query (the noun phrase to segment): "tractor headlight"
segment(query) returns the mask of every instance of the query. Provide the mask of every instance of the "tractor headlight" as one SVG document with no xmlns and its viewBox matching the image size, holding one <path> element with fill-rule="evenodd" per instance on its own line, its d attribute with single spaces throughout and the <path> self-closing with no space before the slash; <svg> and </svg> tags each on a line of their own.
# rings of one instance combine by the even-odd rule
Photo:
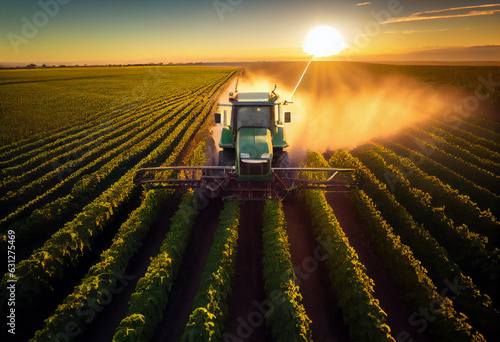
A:
<svg viewBox="0 0 500 342">
<path fill-rule="evenodd" d="M 261 155 L 261 158 L 264 159 L 269 159 L 271 158 L 271 154 L 269 153 L 265 153 Z"/>
<path fill-rule="evenodd" d="M 240 153 L 240 159 L 248 159 L 250 158 L 250 154 L 248 153 Z"/>
</svg>

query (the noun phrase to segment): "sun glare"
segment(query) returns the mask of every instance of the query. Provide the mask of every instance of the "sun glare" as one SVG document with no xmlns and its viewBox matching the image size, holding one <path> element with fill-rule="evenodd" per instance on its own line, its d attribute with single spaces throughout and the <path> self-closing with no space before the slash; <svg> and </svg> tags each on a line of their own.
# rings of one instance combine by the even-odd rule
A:
<svg viewBox="0 0 500 342">
<path fill-rule="evenodd" d="M 348 46 L 339 32 L 332 28 L 328 26 L 321 26 L 315 28 L 311 31 L 307 37 L 303 47 L 304 52 L 315 57 L 326 57 L 338 54 Z"/>
</svg>

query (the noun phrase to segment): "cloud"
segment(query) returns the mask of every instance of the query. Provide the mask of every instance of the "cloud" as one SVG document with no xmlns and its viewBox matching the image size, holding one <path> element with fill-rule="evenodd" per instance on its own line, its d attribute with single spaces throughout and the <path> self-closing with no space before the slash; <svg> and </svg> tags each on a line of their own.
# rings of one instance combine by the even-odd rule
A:
<svg viewBox="0 0 500 342">
<path fill-rule="evenodd" d="M 451 8 L 440 10 L 428 11 L 422 12 L 418 12 L 406 17 L 394 18 L 388 20 L 381 23 L 382 24 L 427 20 L 438 19 L 443 19 L 465 17 L 476 16 L 489 15 L 500 12 L 500 8 L 500 4 L 490 4 L 486 5 L 471 6 Z M 489 9 L 492 7 L 499 7 L 498 9 Z M 460 11 L 464 12 L 466 13 L 456 13 Z"/>
<path fill-rule="evenodd" d="M 417 30 L 412 30 L 392 31 L 385 31 L 382 33 L 389 34 L 407 34 L 422 33 L 441 32 L 456 30 L 470 30 L 470 28 L 464 28 L 450 29 L 447 28 L 443 29 L 437 29 Z"/>
<path fill-rule="evenodd" d="M 371 5 L 371 2 L 362 2 L 364 3 L 360 3 L 356 4 L 356 6 L 360 6 Z"/>
</svg>

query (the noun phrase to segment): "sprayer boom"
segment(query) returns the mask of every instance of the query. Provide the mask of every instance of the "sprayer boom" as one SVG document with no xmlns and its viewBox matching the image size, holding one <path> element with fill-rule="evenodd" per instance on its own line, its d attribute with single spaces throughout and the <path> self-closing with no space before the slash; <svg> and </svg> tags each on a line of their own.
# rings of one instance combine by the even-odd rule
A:
<svg viewBox="0 0 500 342">
<path fill-rule="evenodd" d="M 207 166 L 201 167 L 175 166 L 171 167 L 145 168 L 137 170 L 133 180 L 136 185 L 147 184 L 186 190 L 192 188 L 198 189 L 198 192 L 209 198 L 236 198 L 242 200 L 283 198 L 290 192 L 302 188 L 314 188 L 328 190 L 347 190 L 346 182 L 334 182 L 333 178 L 340 172 L 352 171 L 352 169 L 324 168 L 312 168 L 280 167 L 271 169 L 272 176 L 269 180 L 255 181 L 242 181 L 238 180 L 235 166 Z"/>
</svg>

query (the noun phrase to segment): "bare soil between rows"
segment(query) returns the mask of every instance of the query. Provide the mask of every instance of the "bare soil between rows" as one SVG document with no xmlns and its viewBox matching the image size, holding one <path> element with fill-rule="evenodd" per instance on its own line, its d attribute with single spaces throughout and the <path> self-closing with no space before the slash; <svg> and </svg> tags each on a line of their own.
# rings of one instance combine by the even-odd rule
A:
<svg viewBox="0 0 500 342">
<path fill-rule="evenodd" d="M 226 325 L 225 338 L 229 340 L 232 338 L 243 341 L 253 341 L 258 342 L 271 341 L 271 334 L 264 321 L 265 309 L 263 310 L 266 298 L 262 268 L 263 250 L 262 238 L 264 201 L 241 201 L 240 206 L 240 218 L 238 232 L 238 256 L 236 268 L 236 275 L 233 287 L 232 296 L 229 302 L 229 319 Z"/>
<path fill-rule="evenodd" d="M 397 340 L 399 335 L 408 333 L 414 341 L 432 341 L 432 338 L 425 332 L 420 334 L 416 328 L 409 323 L 409 319 L 413 312 L 404 302 L 404 292 L 396 285 L 391 276 L 387 267 L 374 251 L 366 234 L 366 228 L 361 220 L 357 217 L 355 209 L 349 199 L 345 197 L 344 193 L 327 192 L 325 195 L 342 229 L 349 240 L 349 244 L 355 249 L 361 262 L 365 265 L 367 274 L 375 283 L 375 297 L 380 301 L 380 305 L 387 314 L 387 323 L 390 327 L 392 336 Z"/>
<path fill-rule="evenodd" d="M 151 260 L 159 253 L 161 245 L 170 228 L 171 217 L 178 206 L 180 196 L 176 195 L 176 199 L 167 200 L 158 215 L 143 243 L 142 247 L 125 271 L 121 285 L 123 285 L 123 290 L 113 295 L 111 302 L 103 308 L 103 314 L 98 314 L 94 320 L 79 339 L 81 341 L 107 342 L 112 340 L 115 331 L 122 319 L 126 317 L 130 296 L 134 293 L 137 282 L 146 272 Z"/>
<path fill-rule="evenodd" d="M 199 289 L 200 279 L 219 219 L 219 216 L 222 209 L 222 201 L 218 200 L 214 200 L 198 214 L 194 228 L 182 262 L 180 269 L 169 296 L 169 300 L 161 322 L 159 324 L 151 341 L 160 342 L 174 341 L 179 342 L 191 313 L 194 298 Z"/>
<path fill-rule="evenodd" d="M 284 202 L 284 210 L 287 223 L 287 231 L 292 261 L 299 285 L 307 315 L 312 321 L 311 329 L 314 341 L 350 341 L 348 330 L 342 321 L 342 313 L 338 305 L 338 298 L 332 287 L 326 266 L 319 251 L 319 245 L 313 233 L 307 210 L 302 202 L 298 201 L 292 204 Z"/>
</svg>

